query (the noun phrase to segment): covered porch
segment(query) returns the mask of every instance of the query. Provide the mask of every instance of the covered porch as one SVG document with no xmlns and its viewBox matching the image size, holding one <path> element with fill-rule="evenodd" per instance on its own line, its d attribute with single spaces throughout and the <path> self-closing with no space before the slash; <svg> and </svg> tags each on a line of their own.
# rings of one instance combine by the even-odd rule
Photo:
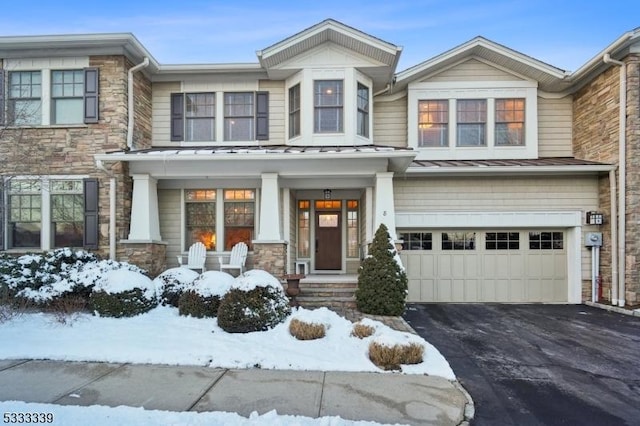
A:
<svg viewBox="0 0 640 426">
<path fill-rule="evenodd" d="M 131 213 L 131 227 L 128 237 L 118 242 L 121 248 L 138 244 L 166 246 L 165 268 L 177 266 L 176 256 L 184 254 L 195 241 L 202 241 L 207 247 L 207 270 L 218 270 L 218 257 L 227 255 L 234 244 L 242 240 L 250 246 L 247 267 L 266 270 L 276 276 L 299 272 L 312 276 L 343 276 L 353 278 L 378 225 L 385 222 L 395 240 L 395 216 L 392 178 L 395 172 L 404 171 L 416 154 L 410 150 L 370 145 L 355 147 L 294 147 L 290 146 L 244 147 L 162 148 L 97 155 L 96 159 L 104 162 L 127 161 L 133 181 L 133 195 Z"/>
</svg>

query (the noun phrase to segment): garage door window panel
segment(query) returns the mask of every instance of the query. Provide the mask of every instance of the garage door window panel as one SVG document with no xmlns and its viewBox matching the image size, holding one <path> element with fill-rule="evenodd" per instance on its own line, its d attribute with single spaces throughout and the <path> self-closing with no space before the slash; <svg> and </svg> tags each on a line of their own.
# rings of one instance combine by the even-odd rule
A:
<svg viewBox="0 0 640 426">
<path fill-rule="evenodd" d="M 433 242 L 432 233 L 415 232 L 413 233 L 401 233 L 399 237 L 403 240 L 402 247 L 403 250 L 432 250 L 432 244 Z"/>
<path fill-rule="evenodd" d="M 519 232 L 488 232 L 485 236 L 485 250 L 519 250 Z"/>
<path fill-rule="evenodd" d="M 460 251 L 471 250 L 475 250 L 475 246 L 476 232 L 443 232 L 441 246 L 442 250 L 453 250 Z"/>
<path fill-rule="evenodd" d="M 529 248 L 532 250 L 564 250 L 563 237 L 563 232 L 540 231 L 542 232 L 529 232 Z"/>
</svg>

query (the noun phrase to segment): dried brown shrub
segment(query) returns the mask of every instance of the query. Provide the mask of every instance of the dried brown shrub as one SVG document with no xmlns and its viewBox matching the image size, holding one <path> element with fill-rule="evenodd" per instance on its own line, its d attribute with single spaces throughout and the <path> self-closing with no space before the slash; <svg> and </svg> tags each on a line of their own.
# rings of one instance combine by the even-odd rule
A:
<svg viewBox="0 0 640 426">
<path fill-rule="evenodd" d="M 400 370 L 400 364 L 416 364 L 423 361 L 424 347 L 416 343 L 411 343 L 404 345 L 399 344 L 392 346 L 384 345 L 373 341 L 369 346 L 369 357 L 372 362 L 379 367 L 385 370 Z"/>
<path fill-rule="evenodd" d="M 299 340 L 312 340 L 322 338 L 324 337 L 326 333 L 325 326 L 322 324 L 317 324 L 307 323 L 303 321 L 293 318 L 291 321 L 289 327 L 290 333 Z"/>
<path fill-rule="evenodd" d="M 51 303 L 50 308 L 56 322 L 65 325 L 70 325 L 77 320 L 80 314 L 87 311 L 87 301 L 85 298 L 78 296 L 65 296 L 63 297 L 57 298 Z"/>
<path fill-rule="evenodd" d="M 359 322 L 355 323 L 352 330 L 351 335 L 357 337 L 361 339 L 371 336 L 375 332 L 375 328 L 371 326 L 363 324 Z"/>
</svg>

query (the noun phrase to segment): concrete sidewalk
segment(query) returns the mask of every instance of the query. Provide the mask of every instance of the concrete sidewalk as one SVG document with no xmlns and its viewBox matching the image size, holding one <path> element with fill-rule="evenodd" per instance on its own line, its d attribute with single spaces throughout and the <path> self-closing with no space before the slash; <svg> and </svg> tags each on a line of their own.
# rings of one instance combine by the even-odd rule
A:
<svg viewBox="0 0 640 426">
<path fill-rule="evenodd" d="M 469 411 L 467 395 L 458 384 L 433 376 L 394 374 L 249 369 L 251 370 L 233 370 L 186 366 L 142 365 L 82 362 L 66 362 L 31 360 L 0 360 L 0 401 L 16 400 L 20 401 L 85 406 L 91 405 L 143 407 L 147 409 L 174 411 L 218 411 L 235 412 L 247 418 L 253 410 L 261 414 L 275 409 L 280 414 L 300 415 L 310 417 L 339 416 L 345 419 L 417 425 L 458 425 L 465 421 L 465 408 Z"/>
</svg>

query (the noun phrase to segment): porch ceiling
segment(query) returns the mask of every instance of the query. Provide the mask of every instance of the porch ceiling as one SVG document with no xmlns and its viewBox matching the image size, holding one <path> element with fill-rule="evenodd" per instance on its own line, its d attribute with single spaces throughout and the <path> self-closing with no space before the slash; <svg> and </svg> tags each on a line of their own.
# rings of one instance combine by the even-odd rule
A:
<svg viewBox="0 0 640 426">
<path fill-rule="evenodd" d="M 355 177 L 372 176 L 378 172 L 403 172 L 411 163 L 417 154 L 413 149 L 368 145 L 366 146 L 329 146 L 315 147 L 293 146 L 268 146 L 264 147 L 242 146 L 213 146 L 203 147 L 157 148 L 133 151 L 121 151 L 95 155 L 95 159 L 100 162 L 113 162 L 124 161 L 129 163 L 131 173 L 142 173 L 161 178 L 206 178 L 229 177 L 258 177 L 263 173 L 277 173 L 284 177 Z"/>
</svg>

